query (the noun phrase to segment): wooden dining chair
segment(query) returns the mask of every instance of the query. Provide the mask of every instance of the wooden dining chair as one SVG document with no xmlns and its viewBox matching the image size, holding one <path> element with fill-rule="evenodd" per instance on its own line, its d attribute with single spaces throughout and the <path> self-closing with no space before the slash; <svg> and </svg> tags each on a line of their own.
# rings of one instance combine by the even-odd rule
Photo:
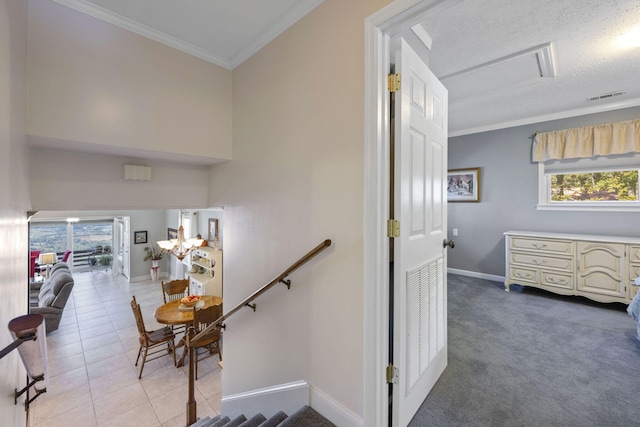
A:
<svg viewBox="0 0 640 427">
<path fill-rule="evenodd" d="M 167 282 L 162 281 L 163 296 L 165 304 L 169 302 L 181 299 L 185 296 L 190 294 L 189 279 L 178 279 Z M 171 328 L 174 333 L 178 332 L 182 332 L 186 331 L 186 325 L 182 325 L 174 326 L 172 324 Z"/>
<path fill-rule="evenodd" d="M 198 375 L 198 362 L 212 356 L 217 353 L 221 362 L 222 361 L 221 344 L 221 328 L 216 328 L 210 332 L 197 342 L 194 349 L 195 363 L 195 378 L 197 381 Z M 223 313 L 222 308 L 222 304 L 217 304 L 204 309 L 194 309 L 194 314 L 193 325 L 196 331 L 196 334 L 202 331 L 221 317 Z M 205 350 L 199 352 L 200 348 Z"/>
<path fill-rule="evenodd" d="M 183 298 L 185 296 L 190 295 L 189 286 L 189 279 L 179 279 L 166 282 L 162 281 L 163 298 L 165 303 L 179 299 Z"/>
<path fill-rule="evenodd" d="M 154 360 L 161 357 L 165 354 L 158 354 L 166 352 L 173 354 L 174 367 L 176 363 L 174 333 L 168 326 L 154 331 L 147 331 L 145 327 L 141 309 L 134 296 L 133 297 L 131 303 L 132 308 L 139 334 L 139 341 L 140 345 L 135 364 L 137 366 L 141 355 L 143 356 L 139 374 L 139 379 L 141 378 L 145 363 L 149 355 L 157 355 L 147 360 Z"/>
</svg>

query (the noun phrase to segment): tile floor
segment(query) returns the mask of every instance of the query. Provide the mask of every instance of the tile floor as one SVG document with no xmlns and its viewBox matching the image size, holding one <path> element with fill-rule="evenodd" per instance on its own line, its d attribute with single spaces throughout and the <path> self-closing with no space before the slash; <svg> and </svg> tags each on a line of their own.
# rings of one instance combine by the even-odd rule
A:
<svg viewBox="0 0 640 427">
<path fill-rule="evenodd" d="M 137 426 L 185 426 L 188 385 L 187 368 L 174 368 L 172 356 L 165 356 L 145 364 L 142 379 L 138 380 L 138 368 L 134 366 L 138 348 L 138 334 L 130 304 L 131 296 L 135 295 L 143 313 L 147 330 L 161 327 L 153 317 L 154 309 L 163 303 L 160 281 L 129 283 L 121 276 L 112 276 L 110 271 L 74 272 L 74 288 L 65 309 L 59 329 L 47 335 L 49 382 L 48 391 L 31 404 L 29 412 L 30 427 L 81 426 Z M 220 408 L 221 378 L 217 355 L 200 361 L 195 393 L 198 417 L 218 415 Z"/>
</svg>

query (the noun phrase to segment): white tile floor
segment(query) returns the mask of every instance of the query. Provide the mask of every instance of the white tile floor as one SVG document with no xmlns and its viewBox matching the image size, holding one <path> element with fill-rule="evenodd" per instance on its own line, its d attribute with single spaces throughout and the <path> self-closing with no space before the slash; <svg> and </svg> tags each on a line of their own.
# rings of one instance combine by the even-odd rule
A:
<svg viewBox="0 0 640 427">
<path fill-rule="evenodd" d="M 122 277 L 101 270 L 81 273 L 73 272 L 74 288 L 65 309 L 59 329 L 47 335 L 49 378 L 49 390 L 30 405 L 29 422 L 30 427 L 81 426 L 85 427 L 94 426 L 184 426 L 186 422 L 186 404 L 188 392 L 187 368 L 174 368 L 172 356 L 165 356 L 145 364 L 142 379 L 138 380 L 138 368 L 134 366 L 138 348 L 138 334 L 130 304 L 131 296 L 135 295 L 143 313 L 146 328 L 150 330 L 161 327 L 153 317 L 154 309 L 163 303 L 160 281 L 129 283 Z M 216 355 L 200 362 L 195 394 L 198 417 L 213 416 L 219 414 L 221 394 L 219 360 Z"/>
</svg>

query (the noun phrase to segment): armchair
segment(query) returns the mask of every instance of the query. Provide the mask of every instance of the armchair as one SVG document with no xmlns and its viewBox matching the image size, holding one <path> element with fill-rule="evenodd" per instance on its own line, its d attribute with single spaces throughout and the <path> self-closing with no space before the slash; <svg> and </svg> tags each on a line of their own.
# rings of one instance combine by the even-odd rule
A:
<svg viewBox="0 0 640 427">
<path fill-rule="evenodd" d="M 74 281 L 68 269 L 59 267 L 51 275 L 41 288 L 37 300 L 31 308 L 29 313 L 40 314 L 45 318 L 46 333 L 54 331 L 58 328 L 63 312 L 65 306 L 70 295 L 74 285 Z"/>
</svg>

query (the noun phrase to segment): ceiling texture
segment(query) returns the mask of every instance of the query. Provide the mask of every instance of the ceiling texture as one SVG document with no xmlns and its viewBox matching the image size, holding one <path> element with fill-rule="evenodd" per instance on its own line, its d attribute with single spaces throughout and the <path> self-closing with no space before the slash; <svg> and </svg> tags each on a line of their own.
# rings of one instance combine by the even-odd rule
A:
<svg viewBox="0 0 640 427">
<path fill-rule="evenodd" d="M 422 26 L 432 41 L 428 64 L 449 90 L 449 134 L 455 136 L 640 105 L 640 1 L 629 0 L 450 0 L 450 7 L 437 7 L 437 12 L 423 17 Z M 229 69 L 236 67 L 321 3 L 323 0 L 113 0 L 54 0 L 60 3 Z"/>
</svg>

